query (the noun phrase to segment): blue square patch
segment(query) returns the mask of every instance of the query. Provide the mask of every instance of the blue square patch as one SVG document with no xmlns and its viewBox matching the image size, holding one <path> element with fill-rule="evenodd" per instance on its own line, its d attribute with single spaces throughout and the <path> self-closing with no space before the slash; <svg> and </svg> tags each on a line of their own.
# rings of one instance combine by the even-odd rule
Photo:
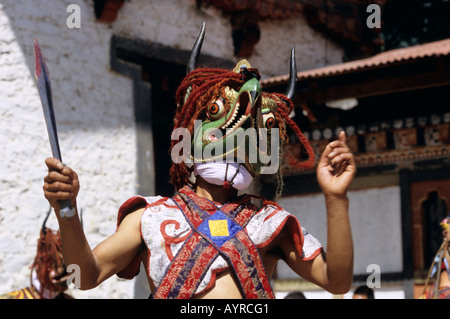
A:
<svg viewBox="0 0 450 319">
<path fill-rule="evenodd" d="M 197 229 L 214 243 L 220 247 L 229 239 L 233 237 L 236 233 L 242 229 L 242 228 L 228 217 L 225 213 L 219 210 L 202 222 Z"/>
</svg>

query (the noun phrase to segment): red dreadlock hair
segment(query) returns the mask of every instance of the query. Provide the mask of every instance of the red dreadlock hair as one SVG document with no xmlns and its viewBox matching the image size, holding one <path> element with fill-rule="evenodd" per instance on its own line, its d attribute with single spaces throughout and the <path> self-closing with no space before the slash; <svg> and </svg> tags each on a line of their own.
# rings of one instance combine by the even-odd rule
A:
<svg viewBox="0 0 450 319">
<path fill-rule="evenodd" d="M 227 86 L 237 90 L 244 83 L 239 74 L 234 72 L 220 69 L 207 69 L 199 68 L 189 73 L 182 82 L 176 93 L 177 108 L 174 118 L 174 129 L 179 128 L 187 128 L 192 135 L 193 132 L 194 120 L 199 118 L 200 114 L 204 113 L 211 100 L 215 97 L 222 95 L 225 88 Z M 187 184 L 190 175 L 190 171 L 183 161 L 179 164 L 173 163 L 170 172 L 170 182 L 178 189 Z M 170 150 L 178 141 L 172 140 Z"/>
<path fill-rule="evenodd" d="M 311 146 L 308 141 L 299 128 L 293 119 L 289 116 L 294 109 L 294 105 L 291 99 L 289 99 L 286 95 L 277 93 L 271 93 L 270 96 L 276 101 L 277 105 L 277 113 L 281 116 L 284 121 L 293 131 L 303 147 L 307 157 L 306 161 L 301 161 L 297 159 L 290 158 L 291 165 L 293 165 L 298 168 L 307 169 L 312 168 L 315 163 L 315 155 L 313 150 Z M 288 142 L 287 135 L 286 138 L 282 138 L 283 142 Z M 282 130 L 280 136 L 286 134 Z M 278 122 L 280 127 L 281 127 L 279 120 Z"/>
<path fill-rule="evenodd" d="M 43 227 L 40 232 L 40 236 L 37 247 L 37 253 L 31 268 L 35 270 L 38 279 L 41 284 L 41 290 L 38 294 L 42 294 L 44 288 L 54 292 L 61 292 L 67 289 L 67 285 L 60 285 L 53 283 L 50 277 L 52 271 L 58 274 L 65 270 L 64 261 L 62 256 L 61 239 L 59 231 L 54 231 L 48 228 Z"/>
<path fill-rule="evenodd" d="M 192 135 L 194 124 L 194 120 L 200 118 L 204 114 L 209 103 L 220 96 L 225 96 L 225 87 L 229 87 L 238 92 L 245 81 L 240 74 L 235 72 L 219 69 L 199 68 L 189 73 L 182 82 L 176 93 L 177 108 L 174 118 L 174 129 L 179 128 L 187 128 Z M 292 101 L 286 95 L 273 93 L 263 93 L 264 96 L 270 97 L 276 101 L 277 105 L 277 111 L 275 115 L 280 129 L 280 136 L 283 142 L 288 142 L 285 123 L 292 129 L 301 142 L 305 149 L 308 156 L 308 160 L 304 162 L 297 161 L 297 166 L 302 168 L 311 167 L 314 163 L 314 153 L 310 145 L 296 124 L 289 116 L 294 108 Z M 170 172 L 170 182 L 178 189 L 187 184 L 191 171 L 182 161 L 179 163 L 173 163 Z M 179 142 L 178 140 L 172 140 L 170 150 Z M 226 103 L 225 107 L 230 107 L 229 103 Z"/>
</svg>

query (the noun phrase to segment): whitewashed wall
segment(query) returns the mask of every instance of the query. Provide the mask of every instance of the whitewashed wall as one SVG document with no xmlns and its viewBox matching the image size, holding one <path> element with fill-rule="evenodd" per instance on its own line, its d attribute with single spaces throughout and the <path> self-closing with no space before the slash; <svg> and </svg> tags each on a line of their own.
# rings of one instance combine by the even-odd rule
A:
<svg viewBox="0 0 450 319">
<path fill-rule="evenodd" d="M 46 129 L 33 74 L 34 64 L 33 39 L 38 38 L 49 68 L 54 92 L 54 101 L 63 158 L 67 164 L 77 170 L 81 181 L 81 189 L 78 203 L 84 214 L 84 225 L 89 241 L 93 247 L 115 230 L 115 218 L 118 206 L 129 196 L 134 194 L 135 152 L 134 120 L 132 114 L 132 92 L 130 80 L 109 71 L 109 40 L 113 31 L 107 26 L 95 23 L 91 16 L 92 10 L 88 2 L 81 1 L 82 29 L 69 29 L 66 25 L 68 1 L 9 1 L 2 1 L 0 15 L 0 117 L 1 152 L 0 215 L 0 292 L 6 292 L 29 285 L 29 267 L 35 255 L 40 226 L 49 208 L 42 191 L 42 179 L 46 173 L 45 158 L 51 155 Z M 72 291 L 79 297 L 101 298 L 106 297 L 126 298 L 132 295 L 132 282 L 114 283 L 118 280 L 114 278 L 101 287 L 88 292 Z M 53 215 L 49 222 L 53 229 L 57 228 L 56 219 Z"/>
<path fill-rule="evenodd" d="M 354 273 L 358 275 L 369 275 L 373 273 L 373 269 L 366 269 L 370 265 L 375 264 L 379 266 L 381 273 L 399 272 L 403 271 L 402 235 L 400 231 L 401 223 L 400 190 L 398 186 L 384 187 L 349 191 L 348 197 L 350 201 L 349 210 L 354 246 Z M 327 229 L 325 203 L 322 193 L 309 196 L 296 196 L 283 198 L 278 201 L 282 207 L 296 216 L 302 225 L 322 243 L 326 249 Z M 296 275 L 286 266 L 280 265 L 280 275 L 284 278 L 291 278 Z"/>
<path fill-rule="evenodd" d="M 126 1 L 116 22 L 110 25 L 95 22 L 92 0 L 0 0 L 0 246 L 0 294 L 29 285 L 29 267 L 35 255 L 40 226 L 49 208 L 42 191 L 42 179 L 46 173 L 44 161 L 51 154 L 38 94 L 33 75 L 34 63 L 33 38 L 38 39 L 50 69 L 60 141 L 64 161 L 78 172 L 82 184 L 78 202 L 84 214 L 84 228 L 92 248 L 114 231 L 117 208 L 129 197 L 136 193 L 136 143 L 131 80 L 111 71 L 109 65 L 110 38 L 113 34 L 142 39 L 186 50 L 191 48 L 202 22 L 207 21 L 207 33 L 203 52 L 215 56 L 231 59 L 233 50 L 229 21 L 214 9 L 198 11 L 194 0 L 152 0 L 140 0 Z M 309 69 L 342 61 L 343 51 L 309 28 L 301 17 L 282 22 L 261 23 L 261 41 L 257 44 L 254 58 L 249 61 L 261 69 L 263 75 L 269 76 L 287 73 L 288 53 L 293 44 L 297 46 L 299 69 Z M 134 292 L 133 281 L 124 281 L 113 277 L 96 289 L 84 292 L 73 289 L 69 292 L 78 298 L 133 298 Z M 81 29 L 69 29 L 66 24 L 68 6 L 73 3 L 81 7 Z M 47 226 L 57 229 L 56 221 L 53 216 Z"/>
</svg>

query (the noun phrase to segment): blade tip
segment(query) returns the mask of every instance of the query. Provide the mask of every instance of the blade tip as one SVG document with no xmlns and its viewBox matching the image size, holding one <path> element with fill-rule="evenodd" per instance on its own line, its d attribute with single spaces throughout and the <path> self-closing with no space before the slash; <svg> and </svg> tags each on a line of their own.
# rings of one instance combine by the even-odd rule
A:
<svg viewBox="0 0 450 319">
<path fill-rule="evenodd" d="M 34 41 L 35 57 L 35 72 L 36 76 L 39 76 L 41 73 L 42 68 L 41 70 L 40 55 L 41 57 L 40 48 L 37 40 L 35 37 Z"/>
</svg>

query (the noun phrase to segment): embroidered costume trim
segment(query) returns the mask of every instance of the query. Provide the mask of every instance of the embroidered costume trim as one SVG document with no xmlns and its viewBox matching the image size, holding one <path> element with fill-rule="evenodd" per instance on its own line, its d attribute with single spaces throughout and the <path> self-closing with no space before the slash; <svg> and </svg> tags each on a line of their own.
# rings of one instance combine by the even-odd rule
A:
<svg viewBox="0 0 450 319">
<path fill-rule="evenodd" d="M 314 259 L 322 250 L 321 243 L 299 225 L 298 220 L 293 216 L 274 203 L 266 202 L 263 208 L 258 211 L 249 201 L 250 196 L 246 196 L 220 208 L 228 217 L 244 230 L 235 232 L 234 237 L 229 236 L 234 232 L 233 224 L 229 224 L 228 219 L 222 219 L 220 214 L 212 217 L 218 210 L 214 203 L 198 196 L 190 189 L 184 194 L 191 199 L 200 207 L 202 212 L 193 214 L 187 203 L 180 198 L 170 198 L 158 196 L 152 197 L 144 197 L 136 196 L 126 201 L 119 210 L 118 221 L 118 226 L 126 215 L 140 208 L 146 208 L 141 218 L 141 236 L 146 246 L 147 250 L 136 256 L 134 260 L 117 275 L 122 278 L 131 279 L 139 273 L 140 263 L 144 263 L 145 268 L 155 287 L 160 286 L 163 280 L 171 280 L 175 282 L 177 274 L 165 277 L 172 262 L 178 260 L 180 279 L 184 283 L 178 294 L 178 298 L 190 298 L 206 292 L 214 285 L 216 274 L 227 269 L 239 272 L 242 264 L 235 266 L 227 261 L 227 255 L 218 251 L 214 245 L 203 243 L 206 239 L 196 229 L 208 218 L 208 228 L 217 238 L 226 237 L 226 230 L 230 240 L 235 237 L 241 242 L 247 240 L 253 242 L 253 246 L 249 242 L 242 244 L 248 247 L 252 247 L 256 251 L 261 248 L 267 246 L 286 225 L 288 229 L 295 247 L 304 260 Z M 231 255 L 240 253 L 239 244 L 224 241 L 220 249 Z M 183 269 L 185 263 L 189 260 L 190 250 L 195 248 L 196 258 L 189 262 L 190 266 Z M 241 237 L 241 233 L 249 234 L 247 238 Z M 196 289 L 192 296 L 192 285 Z M 256 269 L 264 269 L 261 264 Z M 227 229 L 225 227 L 224 220 L 227 220 Z M 250 286 L 252 280 L 247 280 Z"/>
<path fill-rule="evenodd" d="M 245 232 L 244 228 L 251 217 L 255 214 L 255 210 L 246 207 L 247 202 L 243 202 L 233 210 L 229 211 L 234 205 L 225 205 L 211 215 L 200 208 L 193 199 L 186 195 L 193 191 L 184 187 L 174 199 L 194 231 L 172 262 L 163 280 L 152 298 L 166 299 L 171 298 L 191 298 L 209 268 L 203 265 L 210 265 L 220 254 L 231 267 L 236 277 L 239 281 L 241 293 L 247 298 L 275 298 L 264 268 L 261 258 L 255 245 Z M 182 204 L 187 204 L 189 213 L 181 208 Z M 239 223 L 233 218 L 239 216 Z"/>
</svg>

